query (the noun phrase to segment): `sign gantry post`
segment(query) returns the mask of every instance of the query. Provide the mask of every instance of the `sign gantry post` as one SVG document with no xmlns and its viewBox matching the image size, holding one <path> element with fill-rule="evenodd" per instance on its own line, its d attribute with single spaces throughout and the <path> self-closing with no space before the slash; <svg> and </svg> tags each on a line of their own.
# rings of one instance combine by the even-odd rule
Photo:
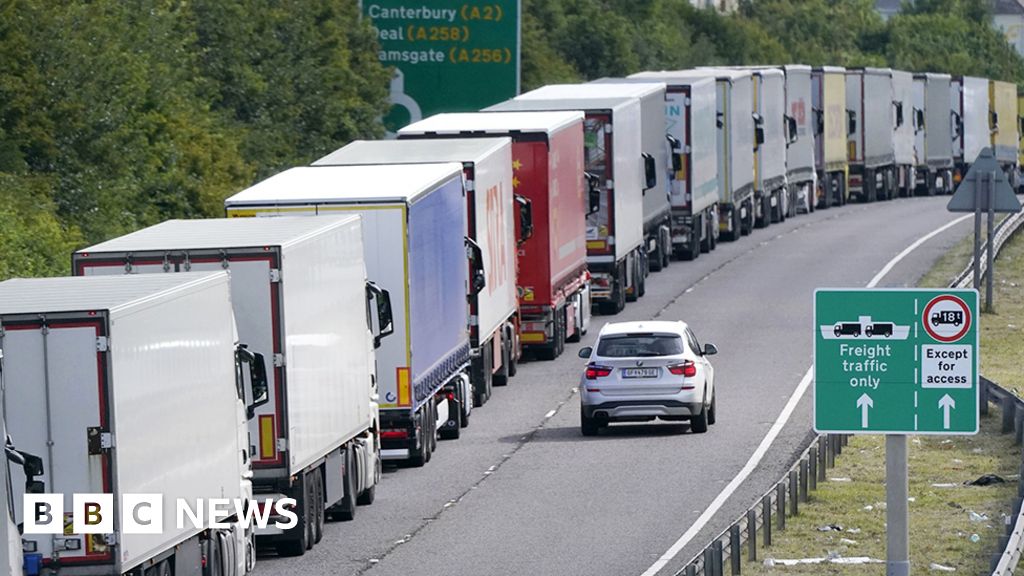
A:
<svg viewBox="0 0 1024 576">
<path fill-rule="evenodd" d="M 820 289 L 815 292 L 814 317 L 814 427 L 818 433 L 886 434 L 887 548 L 887 575 L 904 576 L 909 574 L 908 538 L 909 532 L 907 462 L 907 434 L 975 434 L 978 429 L 978 290 L 884 289 Z"/>
</svg>

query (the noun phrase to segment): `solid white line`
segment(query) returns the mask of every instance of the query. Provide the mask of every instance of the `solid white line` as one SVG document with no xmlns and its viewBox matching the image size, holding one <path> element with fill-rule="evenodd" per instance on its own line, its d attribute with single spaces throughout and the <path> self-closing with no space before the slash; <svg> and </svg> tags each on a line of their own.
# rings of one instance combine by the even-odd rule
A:
<svg viewBox="0 0 1024 576">
<path fill-rule="evenodd" d="M 702 530 L 729 498 L 749 476 L 757 466 L 785 425 L 809 386 L 813 378 L 813 364 L 805 374 L 770 429 L 742 469 L 721 491 L 698 518 L 670 548 L 641 575 L 644 576 L 655 576 Z M 867 284 L 867 288 L 874 288 L 895 265 L 923 243 L 972 215 L 968 214 L 956 219 L 920 238 L 887 263 L 885 267 Z"/>
<path fill-rule="evenodd" d="M 558 410 L 554 409 L 550 411 L 545 415 L 545 419 L 549 419 L 555 415 L 557 411 Z"/>
</svg>

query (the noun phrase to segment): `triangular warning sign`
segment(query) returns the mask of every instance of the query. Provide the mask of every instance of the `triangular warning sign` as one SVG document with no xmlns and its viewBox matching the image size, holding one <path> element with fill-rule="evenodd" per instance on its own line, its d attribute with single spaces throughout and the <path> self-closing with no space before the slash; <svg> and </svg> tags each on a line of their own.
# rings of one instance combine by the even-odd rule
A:
<svg viewBox="0 0 1024 576">
<path fill-rule="evenodd" d="M 989 209 L 989 195 L 983 184 L 983 176 L 990 173 L 994 179 L 995 193 L 994 211 L 1015 213 L 1021 210 L 1021 204 L 1018 200 L 1003 169 L 998 163 L 991 148 L 984 148 L 970 168 L 947 205 L 947 209 L 952 212 L 974 212 L 976 208 L 976 196 L 980 197 L 981 203 L 981 211 L 986 213 Z"/>
</svg>

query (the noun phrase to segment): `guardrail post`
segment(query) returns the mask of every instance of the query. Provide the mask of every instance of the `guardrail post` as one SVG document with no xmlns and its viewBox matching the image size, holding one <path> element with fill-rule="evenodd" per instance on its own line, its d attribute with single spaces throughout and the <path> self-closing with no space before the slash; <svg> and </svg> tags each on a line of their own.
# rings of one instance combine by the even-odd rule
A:
<svg viewBox="0 0 1024 576">
<path fill-rule="evenodd" d="M 801 502 L 807 502 L 808 498 L 808 484 L 809 482 L 808 477 L 809 459 L 805 458 L 802 458 L 799 463 L 799 497 Z"/>
<path fill-rule="evenodd" d="M 741 548 L 740 527 L 737 523 L 730 527 L 729 533 L 731 572 L 732 576 L 738 576 L 741 572 Z"/>
<path fill-rule="evenodd" d="M 715 576 L 714 563 L 714 555 L 711 545 L 710 547 L 705 548 L 703 554 L 703 576 Z"/>
<path fill-rule="evenodd" d="M 826 460 L 827 444 L 825 437 L 819 435 L 818 442 L 818 481 L 824 482 L 826 478 L 827 458 Z"/>
<path fill-rule="evenodd" d="M 817 445 L 812 445 L 809 450 L 808 457 L 809 470 L 808 471 L 809 489 L 815 492 L 817 488 L 818 464 Z"/>
<path fill-rule="evenodd" d="M 1002 401 L 1002 433 L 1008 433 L 1013 431 L 1016 409 L 1016 398 L 1011 395 L 1005 395 Z"/>
<path fill-rule="evenodd" d="M 980 415 L 987 416 L 989 413 L 989 387 L 990 381 L 983 377 L 979 377 L 979 411 Z"/>
<path fill-rule="evenodd" d="M 713 562 L 715 568 L 714 573 L 715 576 L 724 576 L 724 560 L 723 545 L 721 540 L 716 539 L 712 544 L 713 555 L 714 559 Z"/>
<path fill-rule="evenodd" d="M 696 576 L 696 566 L 692 564 L 689 565 L 685 567 L 684 574 L 686 576 Z"/>
<path fill-rule="evenodd" d="M 776 487 L 777 521 L 779 530 L 781 531 L 785 530 L 786 506 L 786 487 L 784 483 L 780 482 Z"/>
<path fill-rule="evenodd" d="M 764 533 L 763 541 L 765 547 L 770 547 L 772 543 L 772 513 L 771 498 L 770 493 L 762 497 L 762 529 Z"/>
<path fill-rule="evenodd" d="M 826 436 L 826 468 L 833 468 L 835 465 L 835 442 L 834 440 L 835 436 L 830 434 Z"/>
<path fill-rule="evenodd" d="M 757 518 L 756 511 L 752 508 L 746 512 L 747 526 L 747 537 L 748 561 L 755 562 L 757 558 L 757 525 L 756 527 Z"/>
<path fill-rule="evenodd" d="M 850 436 L 849 434 L 841 434 L 840 437 L 841 447 L 845 447 L 847 446 L 849 442 Z M 840 449 L 839 454 L 842 450 Z"/>
<path fill-rule="evenodd" d="M 799 499 L 798 494 L 798 475 L 797 471 L 791 469 L 789 473 L 789 488 L 790 516 L 798 516 L 798 503 Z"/>
<path fill-rule="evenodd" d="M 1017 410 L 1015 415 L 1014 424 L 1014 432 L 1015 436 L 1014 441 L 1014 445 L 1021 445 L 1022 441 L 1022 436 L 1024 436 L 1024 411 Z"/>
</svg>

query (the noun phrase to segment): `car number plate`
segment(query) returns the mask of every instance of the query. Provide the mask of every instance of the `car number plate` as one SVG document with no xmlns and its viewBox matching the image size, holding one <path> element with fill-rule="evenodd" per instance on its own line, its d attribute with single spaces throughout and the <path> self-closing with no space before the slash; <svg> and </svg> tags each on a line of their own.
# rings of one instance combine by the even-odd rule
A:
<svg viewBox="0 0 1024 576">
<path fill-rule="evenodd" d="M 625 368 L 622 373 L 623 378 L 657 378 L 661 371 L 657 368 Z"/>
</svg>

